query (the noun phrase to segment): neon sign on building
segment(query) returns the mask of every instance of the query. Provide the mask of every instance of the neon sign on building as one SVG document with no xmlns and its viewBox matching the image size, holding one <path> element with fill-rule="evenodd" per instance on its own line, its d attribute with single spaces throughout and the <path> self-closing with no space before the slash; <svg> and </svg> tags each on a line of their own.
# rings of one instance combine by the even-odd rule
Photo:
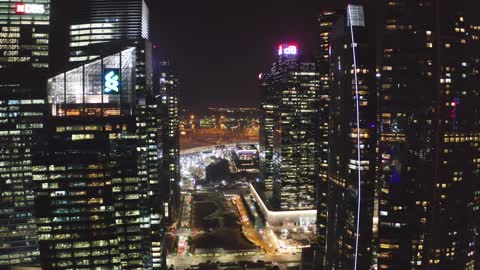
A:
<svg viewBox="0 0 480 270">
<path fill-rule="evenodd" d="M 284 45 L 280 45 L 278 49 L 278 55 L 297 55 L 297 46 L 295 45 L 290 45 L 282 44 Z"/>
<path fill-rule="evenodd" d="M 45 7 L 43 4 L 31 4 L 21 3 L 17 3 L 15 6 L 15 10 L 16 14 L 43 14 L 46 12 Z"/>
<path fill-rule="evenodd" d="M 119 94 L 120 92 L 120 74 L 119 69 L 105 69 L 104 75 L 103 78 L 103 84 L 104 88 L 103 93 L 106 94 Z"/>
</svg>

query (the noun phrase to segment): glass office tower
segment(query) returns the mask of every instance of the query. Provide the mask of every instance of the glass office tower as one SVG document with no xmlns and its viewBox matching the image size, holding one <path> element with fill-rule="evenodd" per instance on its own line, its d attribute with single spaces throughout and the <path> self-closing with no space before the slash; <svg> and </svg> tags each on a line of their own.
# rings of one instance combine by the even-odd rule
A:
<svg viewBox="0 0 480 270">
<path fill-rule="evenodd" d="M 397 5 L 384 5 L 383 40 L 380 71 L 379 114 L 380 123 L 377 197 L 375 204 L 378 209 L 378 235 L 376 265 L 381 269 L 478 269 L 479 263 L 478 221 L 479 201 L 479 147 L 478 126 L 479 97 L 478 93 L 480 53 L 479 49 L 478 20 L 465 14 L 470 1 L 458 1 L 451 3 L 440 1 L 424 1 L 414 4 L 409 1 L 396 1 Z"/>
<path fill-rule="evenodd" d="M 324 264 L 324 257 L 317 254 L 325 254 L 326 248 L 327 216 L 328 216 L 327 207 L 328 177 L 329 141 L 329 118 L 331 95 L 331 86 L 330 81 L 332 76 L 330 72 L 330 63 L 332 55 L 332 43 L 334 27 L 342 14 L 342 11 L 327 10 L 322 12 L 318 18 L 320 42 L 319 47 L 319 54 L 317 58 L 317 68 L 320 78 L 320 95 L 319 110 L 320 114 L 319 129 L 319 141 L 320 145 L 318 157 L 320 180 L 317 184 L 317 239 L 313 246 L 318 258 L 323 260 L 315 262 L 315 266 Z"/>
<path fill-rule="evenodd" d="M 263 84 L 267 91 L 263 104 L 262 137 L 262 148 L 265 148 L 265 158 L 264 169 L 268 178 L 268 172 L 273 172 L 273 202 L 275 210 L 302 210 L 315 209 L 316 195 L 315 187 L 319 177 L 318 170 L 318 151 L 319 93 L 319 79 L 315 63 L 300 61 L 296 46 L 291 44 L 284 44 L 279 46 L 278 51 L 279 60 L 274 64 L 269 75 L 264 78 L 270 78 L 270 82 Z M 269 186 L 269 181 L 266 177 L 266 185 Z"/>
<path fill-rule="evenodd" d="M 355 161 L 356 148 L 352 140 L 356 140 L 355 123 L 351 122 L 354 108 L 351 103 L 352 68 L 350 30 L 347 16 L 337 22 L 332 35 L 330 59 L 331 86 L 328 180 L 327 252 L 318 260 L 325 263 L 323 269 L 352 269 L 354 260 L 355 222 L 357 191 L 355 172 L 360 168 L 362 175 L 362 197 L 360 227 L 359 269 L 423 270 L 434 269 L 478 269 L 479 265 L 479 169 L 479 139 L 478 135 L 479 107 L 478 79 L 480 58 L 479 43 L 479 22 L 467 15 L 468 1 L 445 2 L 441 1 L 406 1 L 365 2 L 365 24 L 356 15 L 353 26 L 357 54 L 360 97 L 361 141 L 361 165 Z"/>
<path fill-rule="evenodd" d="M 262 180 L 265 189 L 269 192 L 273 191 L 274 174 L 273 159 L 274 137 L 274 118 L 277 107 L 278 109 L 277 96 L 274 90 L 271 86 L 271 73 L 263 73 L 259 75 L 260 87 L 261 91 L 260 118 L 259 143 L 261 159 L 260 170 Z"/>
<path fill-rule="evenodd" d="M 34 69 L 40 72 L 46 72 L 48 68 L 49 27 L 50 9 L 50 0 L 27 0 L 23 1 L 1 0 L 0 5 L 0 69 L 11 69 L 20 67 Z"/>
<path fill-rule="evenodd" d="M 333 29 L 331 41 L 330 77 L 332 81 L 329 109 L 329 144 L 327 208 L 328 206 L 326 269 L 353 269 L 357 219 L 358 177 L 359 170 L 362 181 L 362 196 L 360 224 L 361 228 L 359 252 L 360 256 L 359 269 L 368 269 L 370 265 L 372 218 L 373 184 L 375 180 L 375 134 L 376 104 L 375 77 L 374 44 L 369 39 L 369 34 L 365 26 L 367 22 L 364 16 L 364 7 L 360 5 L 350 5 L 349 9 L 352 14 L 345 12 L 338 19 Z M 359 132 L 357 128 L 357 115 L 355 71 L 358 79 L 358 111 L 360 115 Z M 350 24 L 353 28 L 356 44 L 352 45 Z M 357 69 L 355 70 L 352 46 L 355 46 Z M 360 150 L 357 145 L 357 131 L 360 135 Z M 358 154 L 362 161 L 358 164 Z"/>
<path fill-rule="evenodd" d="M 46 115 L 46 102 L 44 98 L 32 96 L 31 91 L 39 90 L 35 86 L 28 88 L 24 85 L 14 84 L 8 86 L 3 80 L 0 84 L 0 103 L 0 266 L 9 265 L 37 263 L 39 254 L 36 228 L 34 206 L 34 183 L 32 177 L 32 169 L 37 161 L 41 156 L 41 151 L 44 141 L 44 122 Z"/>
<path fill-rule="evenodd" d="M 180 177 L 179 126 L 179 80 L 170 61 L 166 60 L 161 60 L 159 64 L 159 75 L 160 91 L 158 96 L 159 102 L 160 117 L 162 121 L 161 125 L 162 129 L 162 148 L 163 172 L 162 176 L 165 196 L 164 198 L 166 217 L 171 224 L 176 221 L 180 205 L 180 184 L 179 186 Z"/>
<path fill-rule="evenodd" d="M 32 169 L 41 151 L 36 150 L 42 147 L 43 139 L 44 119 L 46 112 L 45 89 L 48 64 L 50 1 L 46 0 L 27 0 L 23 1 L 1 0 L 0 5 L 0 178 L 0 266 L 36 263 L 39 254 L 36 231 L 34 207 L 34 187 L 32 179 Z"/>
<path fill-rule="evenodd" d="M 144 0 L 77 0 L 72 3 L 77 10 L 74 11 L 70 26 L 69 61 L 75 63 L 92 60 L 102 55 L 106 55 L 113 49 L 118 49 L 132 41 L 149 38 L 149 9 Z"/>
<path fill-rule="evenodd" d="M 152 87 L 152 72 L 150 42 L 134 47 L 129 47 L 119 52 L 90 62 L 51 78 L 48 83 L 49 122 L 50 146 L 45 164 L 35 168 L 34 178 L 40 189 L 37 196 L 38 227 L 43 268 L 48 269 L 90 269 L 94 268 L 113 269 L 165 269 L 165 255 L 163 233 L 164 214 L 161 201 L 156 201 L 156 191 L 160 190 L 158 173 L 161 165 L 158 161 L 156 134 L 156 120 L 148 102 Z"/>
</svg>

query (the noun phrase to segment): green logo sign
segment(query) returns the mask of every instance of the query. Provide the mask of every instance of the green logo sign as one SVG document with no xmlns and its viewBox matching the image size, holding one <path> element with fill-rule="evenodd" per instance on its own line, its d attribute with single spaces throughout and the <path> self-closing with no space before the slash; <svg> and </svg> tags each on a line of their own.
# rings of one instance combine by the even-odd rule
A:
<svg viewBox="0 0 480 270">
<path fill-rule="evenodd" d="M 105 69 L 103 78 L 104 84 L 103 82 L 104 88 L 103 93 L 106 94 L 119 94 L 120 92 L 120 73 L 119 69 Z"/>
</svg>

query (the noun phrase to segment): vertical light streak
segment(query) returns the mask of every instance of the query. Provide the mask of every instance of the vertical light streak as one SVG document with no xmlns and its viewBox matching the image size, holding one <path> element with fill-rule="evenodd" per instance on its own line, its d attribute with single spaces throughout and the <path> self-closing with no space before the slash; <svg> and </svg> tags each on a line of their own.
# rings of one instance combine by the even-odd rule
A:
<svg viewBox="0 0 480 270">
<path fill-rule="evenodd" d="M 354 68 L 355 88 L 356 106 L 357 135 L 357 161 L 358 181 L 357 204 L 356 230 L 355 250 L 354 261 L 354 270 L 357 270 L 358 261 L 359 241 L 360 222 L 361 204 L 361 165 L 360 142 L 360 118 L 359 101 L 358 80 L 357 69 L 356 50 L 356 46 L 353 29 L 353 24 L 351 12 L 351 5 L 349 5 L 347 10 L 350 24 L 350 28 L 352 45 L 353 60 Z"/>
</svg>

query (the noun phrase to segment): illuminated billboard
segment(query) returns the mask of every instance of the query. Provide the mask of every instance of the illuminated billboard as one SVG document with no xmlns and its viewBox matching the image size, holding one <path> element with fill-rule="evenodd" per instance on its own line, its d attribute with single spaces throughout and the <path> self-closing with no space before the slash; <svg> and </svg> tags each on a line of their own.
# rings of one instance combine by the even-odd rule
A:
<svg viewBox="0 0 480 270">
<path fill-rule="evenodd" d="M 278 55 L 297 55 L 297 46 L 295 45 L 285 44 L 283 44 L 279 46 L 278 51 Z"/>
<path fill-rule="evenodd" d="M 19 3 L 15 4 L 15 10 L 16 14 L 43 14 L 46 12 L 45 7 L 43 4 L 30 4 L 22 3 Z"/>
<path fill-rule="evenodd" d="M 108 68 L 110 69 L 105 69 L 103 79 L 103 89 L 104 87 L 103 93 L 106 94 L 119 94 L 120 92 L 120 70 L 117 68 Z"/>
</svg>

